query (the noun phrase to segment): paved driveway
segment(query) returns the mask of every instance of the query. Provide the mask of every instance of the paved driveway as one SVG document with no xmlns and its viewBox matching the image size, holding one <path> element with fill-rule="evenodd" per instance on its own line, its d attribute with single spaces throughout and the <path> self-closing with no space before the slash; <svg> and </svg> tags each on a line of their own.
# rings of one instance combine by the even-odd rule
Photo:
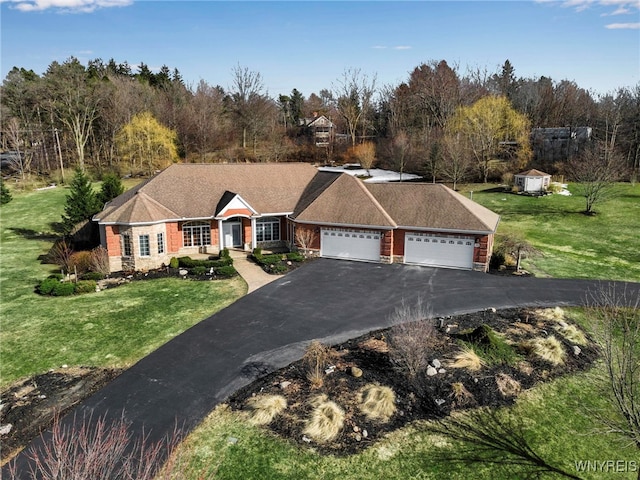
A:
<svg viewBox="0 0 640 480">
<path fill-rule="evenodd" d="M 588 290 L 594 291 L 601 286 L 600 282 L 575 280 L 502 277 L 473 272 L 398 265 L 386 265 L 319 259 L 255 291 L 175 338 L 136 364 L 80 406 L 75 413 L 79 419 L 86 412 L 93 413 L 93 419 L 105 414 L 116 417 L 123 411 L 136 432 L 144 426 L 152 441 L 160 439 L 177 424 L 189 432 L 219 403 L 240 387 L 249 383 L 259 375 L 282 367 L 301 357 L 305 345 L 314 338 L 326 343 L 338 342 L 387 325 L 388 317 L 402 301 L 412 305 L 420 299 L 437 316 L 453 315 L 494 307 L 577 305 L 584 304 Z M 615 288 L 637 294 L 640 284 L 623 284 Z"/>
</svg>

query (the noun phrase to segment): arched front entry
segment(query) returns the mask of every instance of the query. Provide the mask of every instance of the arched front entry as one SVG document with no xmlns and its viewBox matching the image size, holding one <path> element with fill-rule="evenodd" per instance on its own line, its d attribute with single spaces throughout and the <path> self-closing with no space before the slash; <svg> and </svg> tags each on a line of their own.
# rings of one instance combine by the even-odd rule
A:
<svg viewBox="0 0 640 480">
<path fill-rule="evenodd" d="M 243 231 L 241 218 L 234 218 L 234 219 L 222 221 L 222 248 L 243 248 Z"/>
</svg>

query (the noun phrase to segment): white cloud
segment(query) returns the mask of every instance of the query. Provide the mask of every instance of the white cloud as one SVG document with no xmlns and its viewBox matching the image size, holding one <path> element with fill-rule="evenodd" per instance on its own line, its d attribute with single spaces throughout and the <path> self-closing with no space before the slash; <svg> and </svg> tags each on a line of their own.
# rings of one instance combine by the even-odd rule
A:
<svg viewBox="0 0 640 480">
<path fill-rule="evenodd" d="M 99 8 L 119 7 L 131 5 L 134 0 L 7 0 L 14 5 L 16 9 L 25 12 L 42 11 L 52 9 L 63 12 L 85 13 L 89 13 Z"/>
<path fill-rule="evenodd" d="M 394 49 L 397 50 L 408 50 L 412 48 L 411 46 L 401 45 L 399 46 L 395 46 Z"/>
<path fill-rule="evenodd" d="M 610 29 L 640 29 L 640 22 L 636 23 L 616 23 L 605 25 L 605 28 Z"/>
<path fill-rule="evenodd" d="M 375 49 L 385 49 L 388 47 L 381 45 L 376 45 L 371 48 Z"/>
</svg>

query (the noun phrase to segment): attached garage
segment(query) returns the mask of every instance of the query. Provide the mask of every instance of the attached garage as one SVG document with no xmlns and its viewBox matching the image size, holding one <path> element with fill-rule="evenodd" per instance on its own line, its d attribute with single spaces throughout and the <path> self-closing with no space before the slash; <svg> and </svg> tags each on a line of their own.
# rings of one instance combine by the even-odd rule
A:
<svg viewBox="0 0 640 480">
<path fill-rule="evenodd" d="M 380 232 L 349 229 L 336 229 L 322 228 L 321 233 L 320 255 L 326 257 L 370 261 L 380 261 L 381 240 L 382 236 Z"/>
<path fill-rule="evenodd" d="M 405 234 L 404 263 L 439 267 L 456 268 L 469 270 L 473 269 L 474 237 L 458 235 L 430 234 L 413 232 Z"/>
</svg>

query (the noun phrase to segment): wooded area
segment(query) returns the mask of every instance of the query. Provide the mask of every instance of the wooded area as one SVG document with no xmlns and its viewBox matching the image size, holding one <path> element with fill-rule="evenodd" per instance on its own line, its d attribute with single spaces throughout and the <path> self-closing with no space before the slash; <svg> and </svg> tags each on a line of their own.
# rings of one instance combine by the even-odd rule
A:
<svg viewBox="0 0 640 480">
<path fill-rule="evenodd" d="M 555 81 L 550 78 L 518 78 L 509 60 L 495 73 L 480 70 L 463 72 L 444 61 L 430 61 L 417 66 L 402 84 L 377 86 L 375 78 L 355 69 L 347 69 L 334 85 L 306 96 L 296 89 L 289 94 L 271 98 L 260 74 L 238 65 L 231 73 L 232 82 L 228 89 L 201 80 L 197 85 L 186 85 L 178 70 L 164 66 L 155 74 L 142 62 L 135 70 L 126 62 L 93 60 L 84 65 L 73 57 L 62 63 L 52 62 L 43 75 L 15 66 L 3 81 L 1 149 L 12 153 L 3 156 L 3 174 L 23 179 L 35 175 L 47 176 L 50 181 L 70 181 L 72 168 L 88 169 L 97 179 L 110 172 L 120 175 L 147 175 L 176 161 L 192 162 L 303 161 L 326 163 L 354 161 L 423 175 L 430 180 L 451 182 L 499 180 L 528 166 L 571 177 L 570 162 L 592 150 L 576 140 L 575 128 L 588 126 L 592 133 L 589 144 L 605 152 L 604 158 L 617 158 L 622 166 L 620 179 L 637 179 L 640 163 L 640 84 L 598 97 L 568 80 Z M 565 158 L 546 157 L 532 145 L 532 128 L 569 127 Z M 329 141 L 318 146 L 306 124 L 323 114 L 333 124 Z"/>
</svg>

